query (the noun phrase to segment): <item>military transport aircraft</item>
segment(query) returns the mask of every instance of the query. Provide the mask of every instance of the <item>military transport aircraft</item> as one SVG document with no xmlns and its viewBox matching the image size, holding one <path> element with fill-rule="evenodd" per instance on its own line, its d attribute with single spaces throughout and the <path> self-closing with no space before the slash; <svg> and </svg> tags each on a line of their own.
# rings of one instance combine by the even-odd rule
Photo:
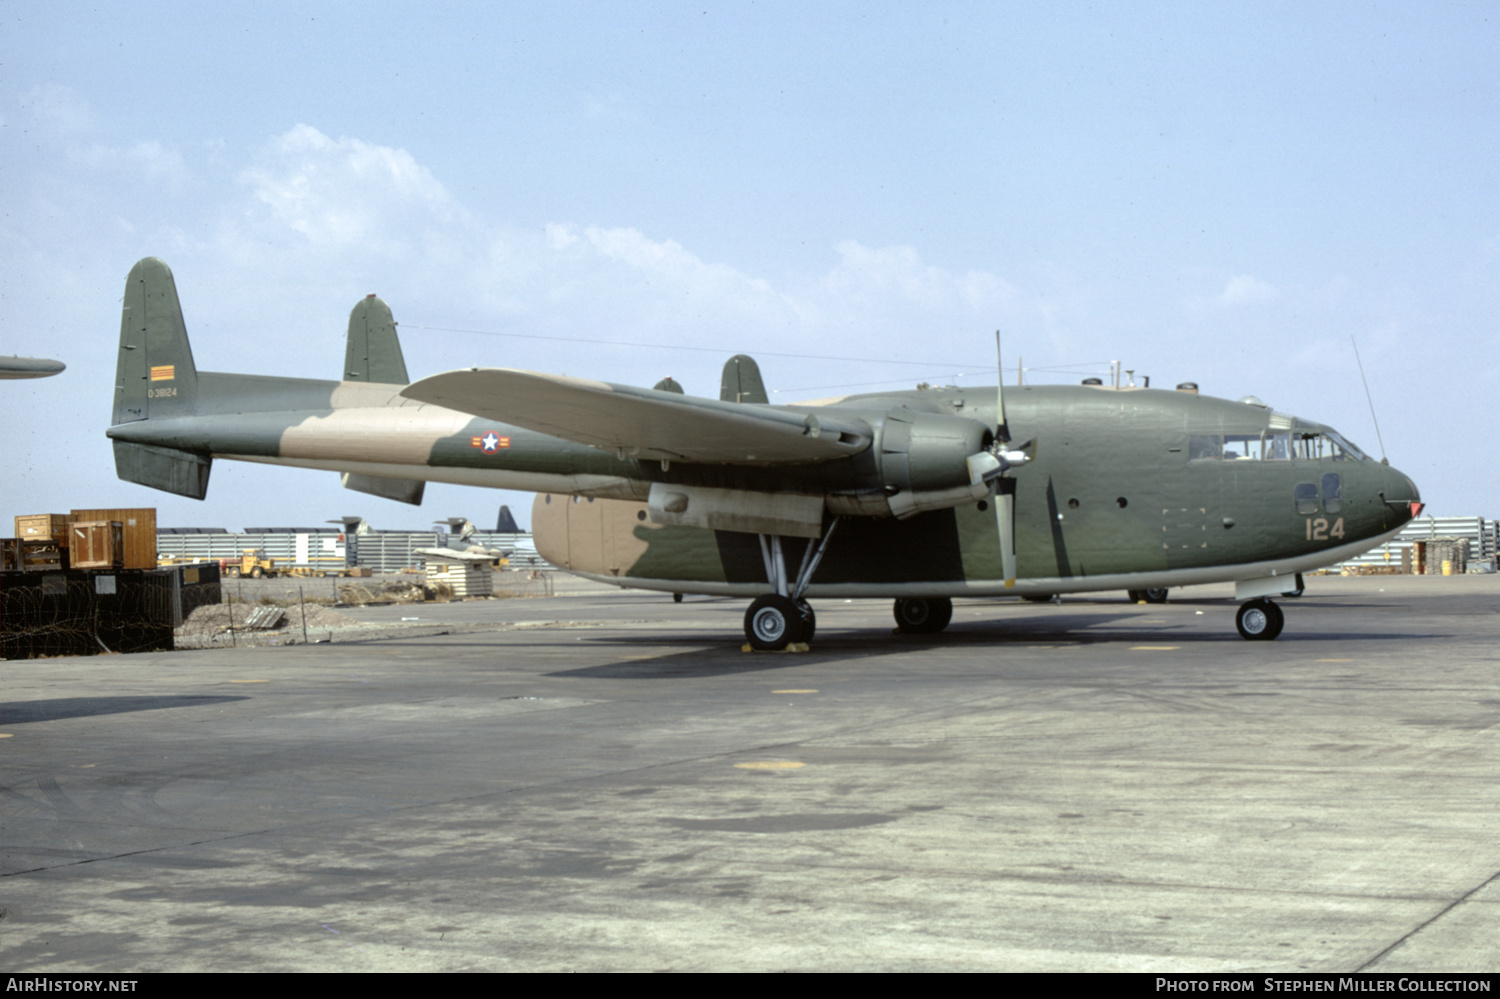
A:
<svg viewBox="0 0 1500 999">
<path fill-rule="evenodd" d="M 345 487 L 419 504 L 426 480 L 535 491 L 533 528 L 539 553 L 564 570 L 624 587 L 751 598 L 744 633 L 754 648 L 775 649 L 811 639 L 816 621 L 808 597 L 894 597 L 896 625 L 906 632 L 940 632 L 952 618 L 952 598 L 1012 595 L 1041 599 L 1057 594 L 1119 589 L 1157 600 L 1168 586 L 1235 581 L 1238 631 L 1247 639 L 1273 639 L 1284 616 L 1271 597 L 1299 589 L 1299 573 L 1355 556 L 1395 535 L 1422 507 L 1414 482 L 1330 429 L 1256 404 L 1204 397 L 1186 383 L 1176 391 L 1099 385 L 919 389 L 772 406 L 753 360 L 742 355 L 728 361 L 719 400 L 688 396 L 669 378 L 651 389 L 508 369 L 470 367 L 409 383 L 391 311 L 372 295 L 352 309 L 343 378 L 332 381 L 199 372 L 194 364 L 171 271 L 152 257 L 137 263 L 127 278 L 111 436 L 120 478 L 202 500 L 215 457 L 341 472 Z"/>
</svg>

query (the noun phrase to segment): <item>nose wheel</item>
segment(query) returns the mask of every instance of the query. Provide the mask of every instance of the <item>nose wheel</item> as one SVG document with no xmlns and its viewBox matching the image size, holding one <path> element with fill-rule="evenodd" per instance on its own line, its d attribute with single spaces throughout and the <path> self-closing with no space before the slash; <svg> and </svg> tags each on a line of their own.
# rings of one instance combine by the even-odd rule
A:
<svg viewBox="0 0 1500 999">
<path fill-rule="evenodd" d="M 1237 629 L 1245 640 L 1273 640 L 1281 633 L 1284 623 L 1284 615 L 1280 608 L 1272 601 L 1262 598 L 1248 601 L 1240 606 L 1236 618 Z"/>
</svg>

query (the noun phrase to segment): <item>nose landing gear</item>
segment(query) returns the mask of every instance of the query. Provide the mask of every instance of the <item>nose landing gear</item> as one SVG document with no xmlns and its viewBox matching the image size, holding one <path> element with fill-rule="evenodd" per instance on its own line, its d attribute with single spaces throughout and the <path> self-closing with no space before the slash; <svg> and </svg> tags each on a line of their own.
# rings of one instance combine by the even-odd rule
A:
<svg viewBox="0 0 1500 999">
<path fill-rule="evenodd" d="M 1284 614 L 1273 601 L 1263 598 L 1248 601 L 1240 606 L 1236 616 L 1237 629 L 1245 640 L 1273 640 L 1281 633 L 1284 623 Z"/>
</svg>

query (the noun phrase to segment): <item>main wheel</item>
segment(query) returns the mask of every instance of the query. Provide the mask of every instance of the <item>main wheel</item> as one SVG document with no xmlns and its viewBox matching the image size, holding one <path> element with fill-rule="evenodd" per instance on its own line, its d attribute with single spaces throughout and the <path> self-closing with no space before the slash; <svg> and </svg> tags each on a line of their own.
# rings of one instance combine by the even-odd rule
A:
<svg viewBox="0 0 1500 999">
<path fill-rule="evenodd" d="M 1037 603 L 1045 603 L 1050 602 L 1055 598 L 1056 594 L 1031 594 L 1029 595 L 1023 595 L 1023 600 L 1028 602 Z"/>
<path fill-rule="evenodd" d="M 779 651 L 786 648 L 789 644 L 803 640 L 801 636 L 803 621 L 801 609 L 790 598 L 775 594 L 769 594 L 756 599 L 747 610 L 744 621 L 744 628 L 747 639 L 752 648 L 762 651 Z"/>
<path fill-rule="evenodd" d="M 1284 623 L 1284 616 L 1281 610 L 1274 602 L 1264 599 L 1255 599 L 1242 604 L 1237 612 L 1236 621 L 1237 628 L 1242 637 L 1248 640 L 1273 640 L 1281 633 Z"/>
<path fill-rule="evenodd" d="M 674 592 L 672 596 L 675 603 L 681 603 L 683 600 L 683 594 L 679 592 Z"/>
<path fill-rule="evenodd" d="M 1164 587 L 1128 590 L 1128 598 L 1134 603 L 1162 604 L 1167 602 L 1168 596 L 1168 588 Z"/>
<path fill-rule="evenodd" d="M 953 611 L 952 601 L 947 598 L 914 598 L 898 598 L 894 603 L 893 611 L 899 632 L 915 634 L 930 634 L 940 632 L 950 623 Z"/>
<path fill-rule="evenodd" d="M 801 629 L 799 641 L 806 643 L 811 642 L 816 630 L 816 615 L 810 604 L 804 599 L 799 599 L 794 602 L 799 610 L 801 621 Z"/>
</svg>

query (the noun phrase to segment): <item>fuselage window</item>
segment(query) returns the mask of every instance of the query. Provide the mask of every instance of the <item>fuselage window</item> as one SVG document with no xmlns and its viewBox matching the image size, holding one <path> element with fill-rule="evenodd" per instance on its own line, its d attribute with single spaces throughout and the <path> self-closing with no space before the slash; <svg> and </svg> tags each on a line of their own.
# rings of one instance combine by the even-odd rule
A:
<svg viewBox="0 0 1500 999">
<path fill-rule="evenodd" d="M 1338 513 L 1341 509 L 1341 476 L 1336 473 L 1328 473 L 1322 476 L 1322 495 L 1324 510 L 1329 513 Z"/>
<path fill-rule="evenodd" d="M 1297 513 L 1301 515 L 1309 515 L 1317 513 L 1319 504 L 1318 487 L 1311 483 L 1296 484 L 1294 494 Z"/>
</svg>

